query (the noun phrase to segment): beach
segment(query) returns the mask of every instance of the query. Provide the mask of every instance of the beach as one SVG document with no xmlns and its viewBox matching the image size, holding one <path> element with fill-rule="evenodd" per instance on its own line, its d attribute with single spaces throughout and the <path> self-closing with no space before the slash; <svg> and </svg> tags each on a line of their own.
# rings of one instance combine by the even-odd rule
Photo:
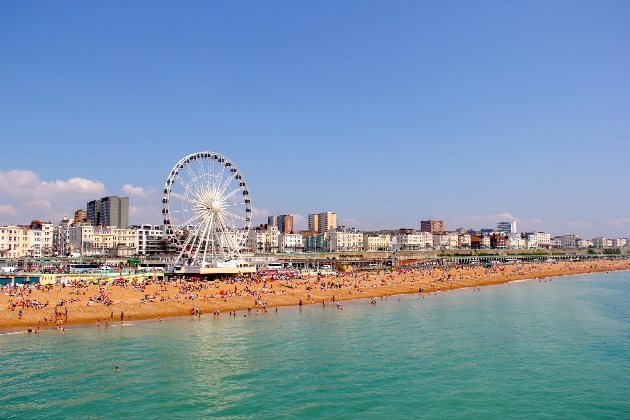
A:
<svg viewBox="0 0 630 420">
<path fill-rule="evenodd" d="M 4 286 L 0 295 L 0 329 L 11 330 L 65 329 L 70 326 L 84 325 L 102 328 L 128 321 L 165 319 L 169 317 L 190 316 L 239 316 L 267 311 L 280 311 L 283 306 L 298 305 L 335 305 L 342 311 L 344 301 L 355 299 L 367 299 L 404 294 L 420 293 L 426 295 L 462 288 L 472 288 L 483 292 L 482 286 L 506 283 L 518 280 L 552 281 L 553 277 L 576 274 L 630 269 L 630 261 L 626 260 L 550 262 L 500 265 L 489 268 L 481 266 L 440 266 L 424 269 L 398 268 L 390 272 L 381 270 L 352 272 L 283 280 L 261 279 L 240 279 L 228 281 L 195 282 L 183 281 L 153 282 L 118 285 L 97 285 L 93 284 L 44 286 L 36 285 L 18 287 Z"/>
</svg>

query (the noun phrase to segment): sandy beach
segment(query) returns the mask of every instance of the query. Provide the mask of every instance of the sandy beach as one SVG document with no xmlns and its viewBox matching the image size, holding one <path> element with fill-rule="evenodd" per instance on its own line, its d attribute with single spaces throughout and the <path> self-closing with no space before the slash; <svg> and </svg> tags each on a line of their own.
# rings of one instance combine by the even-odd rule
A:
<svg viewBox="0 0 630 420">
<path fill-rule="evenodd" d="M 436 293 L 467 287 L 475 288 L 525 279 L 536 279 L 543 281 L 552 277 L 565 275 L 630 269 L 630 260 L 603 260 L 597 261 L 552 262 L 503 265 L 490 268 L 470 266 L 437 267 L 425 270 L 415 269 L 397 269 L 391 272 L 377 271 L 344 273 L 338 275 L 285 280 L 255 279 L 251 280 L 241 279 L 235 282 L 188 282 L 184 281 L 140 284 L 114 285 L 48 286 L 2 287 L 0 295 L 0 330 L 64 329 L 70 326 L 80 324 L 103 328 L 115 323 L 137 320 L 156 320 L 179 316 L 228 316 L 234 311 L 274 311 L 284 306 L 318 304 L 335 305 L 351 299 L 365 299 L 412 293 Z"/>
</svg>

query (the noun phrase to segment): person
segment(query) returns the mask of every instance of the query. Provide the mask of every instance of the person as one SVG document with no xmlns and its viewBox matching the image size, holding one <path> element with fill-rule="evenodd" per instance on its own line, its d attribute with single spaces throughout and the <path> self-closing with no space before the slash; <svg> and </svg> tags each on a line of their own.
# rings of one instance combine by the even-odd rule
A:
<svg viewBox="0 0 630 420">
<path fill-rule="evenodd" d="M 121 323 L 122 321 L 123 323 L 124 318 L 124 314 L 122 310 L 120 316 Z"/>
<path fill-rule="evenodd" d="M 32 328 L 33 327 L 29 326 L 27 332 L 30 333 L 32 332 Z"/>
</svg>

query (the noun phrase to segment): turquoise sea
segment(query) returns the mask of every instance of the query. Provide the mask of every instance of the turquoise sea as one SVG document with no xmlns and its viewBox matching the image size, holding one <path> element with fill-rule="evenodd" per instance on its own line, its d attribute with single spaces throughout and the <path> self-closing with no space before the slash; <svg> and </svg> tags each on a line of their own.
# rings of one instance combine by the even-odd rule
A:
<svg viewBox="0 0 630 420">
<path fill-rule="evenodd" d="M 226 314 L 119 325 L 106 329 L 93 326 L 68 330 L 64 336 L 53 330 L 39 334 L 0 334 L 0 417 L 5 418 L 484 418 L 630 418 L 630 271 L 555 278 L 551 281 L 525 281 L 473 290 L 465 289 L 428 296 L 410 295 L 378 299 L 375 306 L 364 300 L 342 302 L 344 310 L 318 305 L 273 309 L 266 314 L 230 317 Z"/>
</svg>

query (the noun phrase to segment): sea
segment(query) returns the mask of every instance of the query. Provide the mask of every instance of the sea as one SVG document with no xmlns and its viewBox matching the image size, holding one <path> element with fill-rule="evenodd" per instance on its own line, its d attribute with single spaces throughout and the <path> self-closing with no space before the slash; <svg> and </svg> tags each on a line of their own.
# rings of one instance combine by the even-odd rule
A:
<svg viewBox="0 0 630 420">
<path fill-rule="evenodd" d="M 38 333 L 3 333 L 0 337 L 0 418 L 6 418 L 347 418 L 447 418 L 630 419 L 630 270 L 523 281 L 477 289 L 470 288 L 427 295 L 416 294 L 341 302 L 342 310 L 333 305 L 271 308 L 268 313 L 206 315 L 153 322 L 116 322 L 108 328 L 91 326 Z"/>
</svg>

